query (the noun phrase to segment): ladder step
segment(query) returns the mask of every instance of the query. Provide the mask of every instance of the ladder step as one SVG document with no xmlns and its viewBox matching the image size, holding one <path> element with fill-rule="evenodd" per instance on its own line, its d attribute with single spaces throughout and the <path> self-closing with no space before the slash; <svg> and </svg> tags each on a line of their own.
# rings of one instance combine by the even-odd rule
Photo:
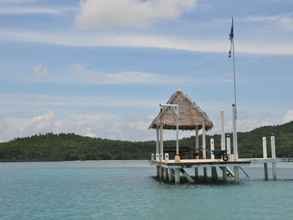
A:
<svg viewBox="0 0 293 220">
<path fill-rule="evenodd" d="M 180 170 L 183 175 L 185 176 L 188 181 L 188 182 L 193 183 L 194 181 L 192 177 L 182 168 Z"/>
</svg>

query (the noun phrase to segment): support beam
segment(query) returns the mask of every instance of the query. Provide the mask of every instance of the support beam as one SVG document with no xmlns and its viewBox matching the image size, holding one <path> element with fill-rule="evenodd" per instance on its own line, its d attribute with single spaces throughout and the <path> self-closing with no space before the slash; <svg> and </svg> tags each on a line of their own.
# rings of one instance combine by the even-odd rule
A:
<svg viewBox="0 0 293 220">
<path fill-rule="evenodd" d="M 163 178 L 164 182 L 167 182 L 168 180 L 168 169 L 167 168 L 163 168 Z"/>
<path fill-rule="evenodd" d="M 217 181 L 218 180 L 217 169 L 216 167 L 211 167 L 211 173 L 212 179 L 213 181 Z"/>
<path fill-rule="evenodd" d="M 156 132 L 156 154 L 157 154 L 161 153 L 159 152 L 160 148 L 160 137 L 159 130 L 157 127 Z"/>
<path fill-rule="evenodd" d="M 220 115 L 221 121 L 221 149 L 222 151 L 225 150 L 225 135 L 224 120 L 224 111 L 221 111 Z"/>
<path fill-rule="evenodd" d="M 266 161 L 264 164 L 264 180 L 267 181 L 268 181 L 269 177 L 268 176 L 268 164 Z"/>
<path fill-rule="evenodd" d="M 215 159 L 214 150 L 215 146 L 214 143 L 214 138 L 210 138 L 210 157 L 211 159 Z"/>
<path fill-rule="evenodd" d="M 170 168 L 168 168 L 168 182 L 171 184 L 173 182 L 172 173 L 172 169 Z"/>
<path fill-rule="evenodd" d="M 159 131 L 160 135 L 160 160 L 163 160 L 164 152 L 164 147 L 163 132 L 163 125 L 161 125 L 160 128 L 160 133 Z"/>
<path fill-rule="evenodd" d="M 262 138 L 263 152 L 263 159 L 267 159 L 267 141 L 266 137 L 264 137 Z"/>
<path fill-rule="evenodd" d="M 156 175 L 156 176 L 159 180 L 160 174 L 160 167 L 158 166 L 156 166 L 156 172 L 157 170 Z"/>
<path fill-rule="evenodd" d="M 231 154 L 231 140 L 230 136 L 227 136 L 226 138 L 226 142 L 227 146 L 226 144 L 227 148 L 227 153 L 229 157 Z"/>
<path fill-rule="evenodd" d="M 195 179 L 198 179 L 199 178 L 199 174 L 198 167 L 193 168 L 196 169 L 194 171 L 194 175 Z"/>
<path fill-rule="evenodd" d="M 274 161 L 272 163 L 272 172 L 273 180 L 277 180 L 277 175 L 276 160 L 276 150 L 275 141 L 275 137 L 273 136 L 271 136 L 271 152 L 272 158 Z"/>
<path fill-rule="evenodd" d="M 220 167 L 222 171 L 222 177 L 224 182 L 228 181 L 227 180 L 227 168 L 225 167 Z"/>
<path fill-rule="evenodd" d="M 196 126 L 195 133 L 195 149 L 196 155 L 197 153 L 196 159 L 199 159 L 199 154 L 198 156 L 199 150 L 199 131 L 198 126 Z"/>
<path fill-rule="evenodd" d="M 203 120 L 202 127 L 202 155 L 203 159 L 206 159 L 206 130 L 205 123 Z"/>
<path fill-rule="evenodd" d="M 233 150 L 234 160 L 238 160 L 238 146 L 237 129 L 237 112 L 236 103 L 232 105 L 233 113 L 232 118 L 233 116 Z"/>
<path fill-rule="evenodd" d="M 180 168 L 175 168 L 175 184 L 180 184 Z"/>
<path fill-rule="evenodd" d="M 203 176 L 204 180 L 207 180 L 208 175 L 207 172 L 207 167 L 203 167 Z"/>
<path fill-rule="evenodd" d="M 263 152 L 263 159 L 267 159 L 267 141 L 266 137 L 264 137 L 262 138 Z M 268 174 L 268 163 L 266 162 L 264 162 L 264 180 L 267 181 L 269 179 Z"/>
<path fill-rule="evenodd" d="M 185 177 L 189 183 L 194 183 L 194 181 L 192 177 L 183 169 L 185 168 L 181 168 L 180 170 L 181 172 Z"/>
<path fill-rule="evenodd" d="M 235 183 L 240 183 L 240 176 L 239 167 L 238 166 L 234 166 L 233 169 L 234 173 L 234 177 Z"/>
</svg>

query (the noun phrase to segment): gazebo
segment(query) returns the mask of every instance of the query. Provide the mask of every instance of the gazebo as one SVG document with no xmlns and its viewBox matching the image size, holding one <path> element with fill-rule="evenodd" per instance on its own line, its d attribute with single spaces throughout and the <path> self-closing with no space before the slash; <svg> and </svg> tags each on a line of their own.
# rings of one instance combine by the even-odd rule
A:
<svg viewBox="0 0 293 220">
<path fill-rule="evenodd" d="M 182 91 L 178 90 L 169 98 L 168 102 L 164 105 L 160 105 L 161 108 L 159 113 L 152 122 L 149 128 L 156 129 L 156 134 L 157 138 L 156 145 L 156 158 L 160 160 L 168 159 L 170 158 L 163 158 L 169 155 L 164 155 L 164 144 L 163 133 L 164 129 L 171 129 L 177 131 L 176 140 L 176 152 L 175 161 L 180 161 L 179 151 L 179 130 L 195 130 L 195 151 L 199 156 L 199 152 L 203 152 L 201 155 L 202 159 L 206 159 L 206 131 L 213 128 L 213 122 L 209 118 L 207 114 L 186 95 Z M 202 130 L 202 146 L 200 150 L 199 143 L 199 131 Z M 194 159 L 200 158 L 198 156 Z"/>
</svg>

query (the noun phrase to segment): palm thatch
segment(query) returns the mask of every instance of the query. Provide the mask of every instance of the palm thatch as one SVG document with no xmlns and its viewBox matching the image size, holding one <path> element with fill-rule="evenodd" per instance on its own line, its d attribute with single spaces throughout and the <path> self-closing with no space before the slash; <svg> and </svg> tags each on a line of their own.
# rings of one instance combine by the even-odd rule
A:
<svg viewBox="0 0 293 220">
<path fill-rule="evenodd" d="M 212 122 L 204 111 L 187 97 L 182 91 L 176 91 L 176 93 L 171 96 L 167 103 L 168 104 L 178 104 L 179 108 L 179 129 L 184 130 L 193 130 L 197 128 L 201 130 L 204 122 L 206 130 L 210 129 L 214 126 Z M 172 109 L 168 108 L 164 108 L 157 116 L 153 121 L 149 127 L 154 129 L 158 128 L 162 125 L 164 129 L 176 129 L 176 115 Z"/>
</svg>

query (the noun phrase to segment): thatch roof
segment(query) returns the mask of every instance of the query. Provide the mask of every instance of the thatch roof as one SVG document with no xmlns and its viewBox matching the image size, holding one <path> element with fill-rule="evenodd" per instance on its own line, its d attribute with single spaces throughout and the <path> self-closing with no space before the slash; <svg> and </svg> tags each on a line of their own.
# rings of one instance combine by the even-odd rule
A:
<svg viewBox="0 0 293 220">
<path fill-rule="evenodd" d="M 189 98 L 181 91 L 176 91 L 176 93 L 171 96 L 167 103 L 168 104 L 179 104 L 179 128 L 182 130 L 194 130 L 197 126 L 200 130 L 204 121 L 206 130 L 213 128 L 213 123 L 209 118 L 207 114 Z M 176 114 L 170 108 L 166 108 L 160 112 L 151 124 L 149 128 L 159 128 L 162 123 L 164 129 L 176 129 Z"/>
</svg>

